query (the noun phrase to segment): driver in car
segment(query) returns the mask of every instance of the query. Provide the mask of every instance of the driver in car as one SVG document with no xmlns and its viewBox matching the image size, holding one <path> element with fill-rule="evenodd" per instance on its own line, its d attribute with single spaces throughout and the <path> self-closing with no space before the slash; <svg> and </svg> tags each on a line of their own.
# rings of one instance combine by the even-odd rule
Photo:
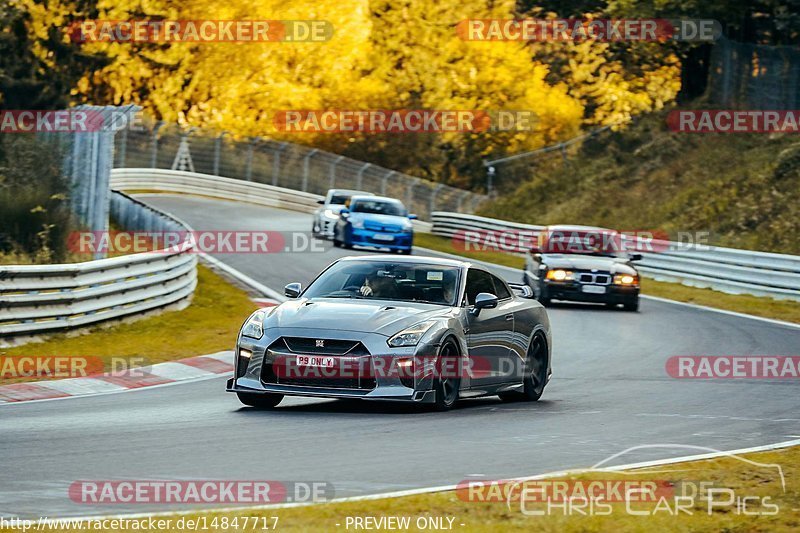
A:
<svg viewBox="0 0 800 533">
<path fill-rule="evenodd" d="M 378 298 L 398 298 L 398 292 L 393 278 L 389 277 L 381 277 L 374 273 L 368 275 L 365 279 L 363 284 L 360 288 L 359 291 L 362 296 Z"/>
</svg>

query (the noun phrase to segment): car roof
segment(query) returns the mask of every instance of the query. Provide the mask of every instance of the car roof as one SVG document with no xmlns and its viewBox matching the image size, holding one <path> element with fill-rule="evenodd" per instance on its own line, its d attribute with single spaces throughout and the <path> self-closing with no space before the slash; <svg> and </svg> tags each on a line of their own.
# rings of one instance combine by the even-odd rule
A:
<svg viewBox="0 0 800 533">
<path fill-rule="evenodd" d="M 471 266 L 470 262 L 452 259 L 427 256 L 401 256 L 385 254 L 377 255 L 348 256 L 338 260 L 340 261 L 359 261 L 405 263 L 423 263 L 444 266 L 463 267 L 465 268 Z"/>
<path fill-rule="evenodd" d="M 400 200 L 394 198 L 381 196 L 371 195 L 355 195 L 351 198 L 351 202 L 356 201 L 361 199 L 373 201 L 382 201 L 403 204 Z"/>
</svg>

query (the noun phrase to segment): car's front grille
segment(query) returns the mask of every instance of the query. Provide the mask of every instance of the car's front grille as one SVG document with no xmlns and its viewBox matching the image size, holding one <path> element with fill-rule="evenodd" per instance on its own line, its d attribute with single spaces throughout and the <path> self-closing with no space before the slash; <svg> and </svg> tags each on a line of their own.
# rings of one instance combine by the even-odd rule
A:
<svg viewBox="0 0 800 533">
<path fill-rule="evenodd" d="M 283 337 L 269 347 L 279 349 L 281 340 L 287 349 L 294 353 L 317 355 L 363 355 L 369 353 L 363 345 L 359 341 L 355 341 L 332 339 L 324 339 L 293 337 Z"/>
<path fill-rule="evenodd" d="M 611 278 L 610 274 L 606 273 L 580 273 L 578 276 L 578 281 L 581 283 L 594 284 L 607 285 L 611 283 Z"/>
<path fill-rule="evenodd" d="M 371 231 L 376 231 L 386 233 L 399 233 L 403 230 L 400 226 L 392 225 L 387 225 L 373 222 L 365 221 L 364 228 Z"/>
<path fill-rule="evenodd" d="M 373 371 L 370 353 L 361 342 L 348 340 L 283 337 L 271 344 L 267 351 L 265 363 L 262 368 L 261 379 L 266 384 L 270 384 L 340 389 L 373 390 L 377 384 Z M 333 366 L 307 366 L 298 364 L 298 355 L 312 357 L 318 361 L 323 359 L 327 362 L 332 362 Z"/>
</svg>

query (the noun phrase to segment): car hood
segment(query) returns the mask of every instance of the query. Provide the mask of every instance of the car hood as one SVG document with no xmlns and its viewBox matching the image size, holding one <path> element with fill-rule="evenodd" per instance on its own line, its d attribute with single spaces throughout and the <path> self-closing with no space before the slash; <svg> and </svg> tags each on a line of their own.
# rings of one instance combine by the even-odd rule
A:
<svg viewBox="0 0 800 533">
<path fill-rule="evenodd" d="M 636 274 L 636 270 L 623 258 L 600 257 L 594 256 L 575 254 L 545 254 L 543 257 L 543 262 L 549 269 L 558 268 L 573 270 L 587 270 L 610 271 L 611 273 L 628 274 Z"/>
<path fill-rule="evenodd" d="M 359 219 L 365 221 L 367 221 L 389 226 L 398 226 L 410 228 L 412 225 L 410 221 L 407 217 L 391 215 L 385 215 L 369 213 L 350 213 L 350 221 Z"/>
<path fill-rule="evenodd" d="M 416 323 L 427 319 L 446 316 L 453 312 L 453 308 L 432 304 L 397 302 L 386 300 L 369 300 L 316 298 L 287 301 L 274 308 L 265 319 L 264 324 L 266 328 L 295 328 L 328 329 L 372 333 L 390 336 Z"/>
</svg>

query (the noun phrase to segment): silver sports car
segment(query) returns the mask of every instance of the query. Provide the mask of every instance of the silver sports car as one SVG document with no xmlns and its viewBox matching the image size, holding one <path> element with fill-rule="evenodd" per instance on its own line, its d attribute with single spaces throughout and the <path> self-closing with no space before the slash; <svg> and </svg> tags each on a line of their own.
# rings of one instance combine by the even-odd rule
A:
<svg viewBox="0 0 800 533">
<path fill-rule="evenodd" d="M 417 402 L 447 411 L 458 399 L 497 394 L 504 400 L 539 400 L 551 374 L 551 330 L 545 309 L 531 297 L 528 287 L 510 284 L 478 265 L 463 261 L 418 256 L 405 258 L 379 255 L 342 258 L 329 266 L 304 291 L 298 283 L 286 285 L 285 294 L 291 299 L 278 306 L 254 312 L 243 325 L 237 340 L 234 377 L 227 381 L 227 391 L 236 393 L 245 405 L 269 408 L 276 406 L 285 395 Z"/>
</svg>

